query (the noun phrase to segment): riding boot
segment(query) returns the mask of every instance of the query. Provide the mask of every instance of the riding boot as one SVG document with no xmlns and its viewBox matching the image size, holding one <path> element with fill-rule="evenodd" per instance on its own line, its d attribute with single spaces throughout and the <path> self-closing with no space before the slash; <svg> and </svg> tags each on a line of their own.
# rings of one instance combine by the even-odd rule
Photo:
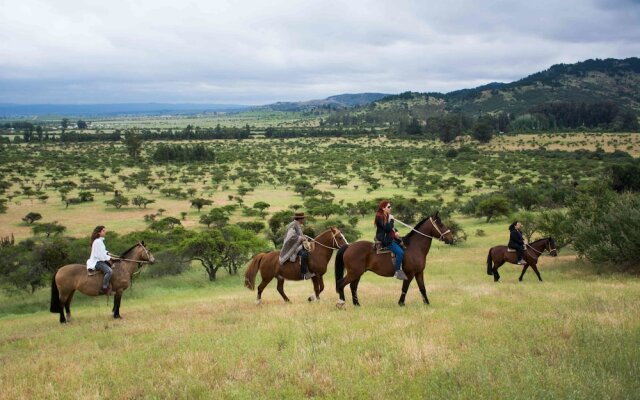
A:
<svg viewBox="0 0 640 400">
<path fill-rule="evenodd" d="M 402 269 L 398 270 L 395 271 L 394 277 L 400 280 L 407 280 L 408 278 Z"/>
<path fill-rule="evenodd" d="M 304 250 L 301 250 L 299 254 L 300 256 L 301 267 L 302 279 L 307 280 L 312 278 L 316 275 L 313 273 L 309 272 L 308 264 L 308 260 L 309 256 L 308 252 Z"/>
</svg>

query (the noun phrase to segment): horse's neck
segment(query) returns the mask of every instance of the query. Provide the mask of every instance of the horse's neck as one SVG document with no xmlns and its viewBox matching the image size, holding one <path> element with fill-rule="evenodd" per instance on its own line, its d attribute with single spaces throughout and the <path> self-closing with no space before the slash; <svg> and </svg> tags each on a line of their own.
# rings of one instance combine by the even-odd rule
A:
<svg viewBox="0 0 640 400">
<path fill-rule="evenodd" d="M 429 251 L 432 241 L 431 237 L 424 236 L 422 235 L 434 236 L 421 231 L 420 229 L 417 229 L 412 236 L 411 240 L 407 248 L 408 251 L 414 248 L 416 249 L 412 251 L 417 251 L 424 254 L 425 258 Z M 428 221 L 423 224 L 426 225 Z"/>
<path fill-rule="evenodd" d="M 333 249 L 332 250 L 333 244 L 330 238 L 332 238 L 330 231 L 326 231 L 318 235 L 314 240 L 317 242 L 314 251 L 326 258 L 328 260 L 331 256 Z"/>
<path fill-rule="evenodd" d="M 529 245 L 541 253 L 546 249 L 547 245 L 547 240 L 540 240 L 539 242 L 535 242 L 532 244 Z"/>
<path fill-rule="evenodd" d="M 137 269 L 137 265 L 139 265 L 134 261 L 121 261 L 121 264 L 123 268 L 127 273 L 130 277 Z M 123 255 L 123 257 L 122 258 L 130 260 L 137 260 L 140 258 L 138 253 L 135 248 L 124 255 Z"/>
</svg>

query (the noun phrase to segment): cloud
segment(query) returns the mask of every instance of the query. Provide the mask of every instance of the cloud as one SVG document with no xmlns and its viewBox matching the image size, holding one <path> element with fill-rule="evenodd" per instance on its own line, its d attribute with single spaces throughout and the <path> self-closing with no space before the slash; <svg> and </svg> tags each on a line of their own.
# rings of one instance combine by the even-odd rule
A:
<svg viewBox="0 0 640 400">
<path fill-rule="evenodd" d="M 515 80 L 559 62 L 574 62 L 590 58 L 637 56 L 640 50 L 640 2 L 627 0 L 563 1 L 541 0 L 537 2 L 496 0 L 483 2 L 456 0 L 445 3 L 403 0 L 388 2 L 359 0 L 343 1 L 197 1 L 138 0 L 109 2 L 5 0 L 0 5 L 0 102 L 123 102 L 140 101 L 173 102 L 234 102 L 252 104 L 282 100 L 303 100 L 347 92 L 448 91 L 490 82 Z"/>
</svg>

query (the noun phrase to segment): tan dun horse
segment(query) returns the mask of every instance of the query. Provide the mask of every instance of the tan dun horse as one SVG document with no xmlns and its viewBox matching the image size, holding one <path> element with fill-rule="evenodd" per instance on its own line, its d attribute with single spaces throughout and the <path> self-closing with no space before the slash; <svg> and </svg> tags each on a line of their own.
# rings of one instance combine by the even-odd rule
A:
<svg viewBox="0 0 640 400">
<path fill-rule="evenodd" d="M 250 262 L 245 273 L 245 287 L 254 291 L 257 272 L 260 271 L 262 281 L 258 287 L 256 304 L 260 304 L 262 292 L 273 278 L 277 278 L 277 289 L 286 303 L 290 301 L 284 291 L 284 280 L 290 280 L 297 281 L 302 280 L 299 257 L 296 262 L 285 262 L 284 266 L 279 264 L 279 250 L 257 254 Z M 309 252 L 309 271 L 316 274 L 313 278 L 314 294 L 309 297 L 309 301 L 317 300 L 324 289 L 323 275 L 327 272 L 327 265 L 334 251 L 349 243 L 339 229 L 332 227 L 319 234 L 312 242 L 316 244 L 314 249 Z"/>
<path fill-rule="evenodd" d="M 523 261 L 525 261 L 522 272 L 518 280 L 522 281 L 525 273 L 530 265 L 538 277 L 539 281 L 543 281 L 537 267 L 538 257 L 546 250 L 553 256 L 557 256 L 557 248 L 554 239 L 550 237 L 537 240 L 527 246 L 523 256 Z M 497 269 L 506 262 L 517 264 L 517 253 L 514 251 L 509 251 L 507 245 L 491 247 L 487 257 L 487 275 L 493 275 L 495 283 L 499 281 L 500 275 Z"/>
<path fill-rule="evenodd" d="M 104 274 L 100 271 L 89 277 L 86 265 L 82 264 L 70 264 L 59 268 L 53 276 L 52 283 L 50 312 L 60 314 L 60 324 L 71 320 L 70 305 L 74 294 L 77 290 L 88 296 L 98 296 L 101 287 Z M 121 318 L 119 311 L 123 291 L 130 287 L 133 275 L 144 263 L 153 263 L 155 259 L 143 242 L 139 242 L 121 255 L 120 260 L 114 263 L 110 286 L 113 293 L 115 293 L 113 310 L 113 318 Z M 66 319 L 63 311 L 66 310 Z"/>
<path fill-rule="evenodd" d="M 345 303 L 344 287 L 350 286 L 354 306 L 360 306 L 357 294 L 357 289 L 361 276 L 367 271 L 371 271 L 381 276 L 388 277 L 394 276 L 395 270 L 390 253 L 377 254 L 372 242 L 368 241 L 358 241 L 350 245 L 342 247 L 337 253 L 335 265 L 336 289 L 340 298 L 337 304 L 337 308 L 343 308 Z M 408 289 L 413 278 L 415 277 L 425 304 L 429 304 L 426 289 L 424 283 L 424 270 L 426 262 L 426 257 L 431 247 L 432 239 L 441 240 L 448 244 L 453 244 L 453 237 L 451 232 L 442 222 L 437 213 L 419 222 L 411 232 L 404 237 L 405 250 L 403 262 L 403 269 L 408 279 L 403 281 L 402 292 L 398 304 L 403 307 Z M 343 276 L 346 269 L 346 276 Z"/>
</svg>

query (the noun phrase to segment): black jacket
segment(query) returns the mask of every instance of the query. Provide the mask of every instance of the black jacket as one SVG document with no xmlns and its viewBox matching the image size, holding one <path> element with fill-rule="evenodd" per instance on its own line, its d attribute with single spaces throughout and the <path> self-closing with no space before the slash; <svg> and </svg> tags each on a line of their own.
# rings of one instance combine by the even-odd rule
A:
<svg viewBox="0 0 640 400">
<path fill-rule="evenodd" d="M 517 230 L 514 226 L 510 226 L 509 231 L 510 229 L 510 237 L 508 245 L 508 247 L 515 249 L 523 249 L 524 247 L 524 240 L 521 232 Z"/>
<path fill-rule="evenodd" d="M 376 234 L 375 236 L 376 240 L 381 242 L 384 247 L 390 246 L 394 237 L 394 224 L 393 220 L 389 220 L 385 225 L 384 218 L 380 216 L 376 216 L 375 222 L 376 228 Z"/>
</svg>

